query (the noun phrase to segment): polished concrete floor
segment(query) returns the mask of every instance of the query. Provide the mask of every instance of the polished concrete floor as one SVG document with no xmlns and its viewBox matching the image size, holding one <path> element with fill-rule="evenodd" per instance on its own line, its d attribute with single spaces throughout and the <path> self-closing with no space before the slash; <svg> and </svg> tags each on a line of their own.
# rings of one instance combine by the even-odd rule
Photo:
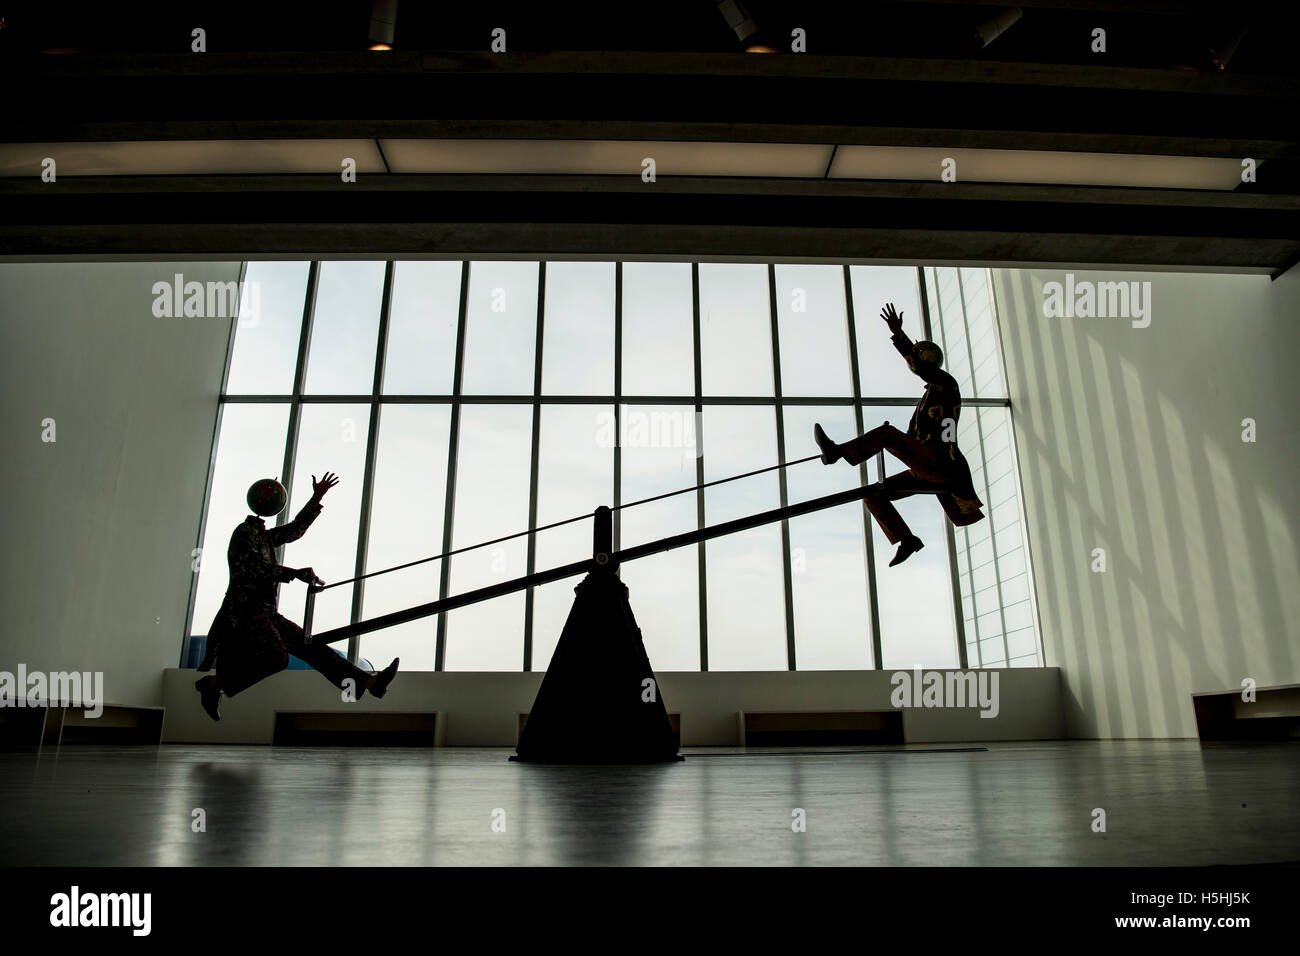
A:
<svg viewBox="0 0 1300 956">
<path fill-rule="evenodd" d="M 803 752 L 687 751 L 687 760 L 673 765 L 609 767 L 539 766 L 507 762 L 508 751 L 164 746 L 156 748 L 65 747 L 0 755 L 0 862 L 9 865 L 1011 865 L 1206 864 L 1300 862 L 1300 744 L 1200 745 L 1192 740 L 991 744 L 982 749 Z M 1092 830 L 1096 807 L 1106 811 L 1106 832 Z M 794 832 L 795 809 L 803 809 L 806 832 Z M 196 810 L 201 810 L 207 829 L 195 833 Z"/>
</svg>

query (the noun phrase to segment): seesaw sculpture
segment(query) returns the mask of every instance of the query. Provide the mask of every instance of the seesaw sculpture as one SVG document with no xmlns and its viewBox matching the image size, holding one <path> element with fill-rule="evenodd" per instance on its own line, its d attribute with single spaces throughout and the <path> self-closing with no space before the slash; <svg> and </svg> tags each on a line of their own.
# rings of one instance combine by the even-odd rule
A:
<svg viewBox="0 0 1300 956">
<path fill-rule="evenodd" d="M 330 584 L 323 584 L 310 569 L 279 569 L 279 580 L 303 579 L 308 585 L 301 635 L 291 621 L 296 653 L 321 658 L 316 648 L 558 580 L 585 575 L 575 589 L 575 599 L 519 740 L 515 760 L 568 763 L 629 763 L 680 760 L 668 716 L 618 569 L 626 562 L 862 499 L 898 551 L 890 566 L 900 563 L 922 546 L 893 507 L 892 501 L 912 494 L 936 494 L 953 524 L 966 525 L 983 518 L 966 463 L 956 445 L 956 423 L 961 401 L 955 380 L 940 368 L 941 354 L 934 342 L 912 343 L 902 331 L 902 316 L 889 304 L 881 314 L 893 333 L 894 344 L 927 387 L 905 434 L 887 423 L 841 446 L 829 440 L 818 424 L 813 432 L 821 453 L 596 511 Z M 590 518 L 594 521 L 592 557 L 314 634 L 312 628 L 316 595 L 330 589 Z M 842 458 L 856 464 L 886 449 L 910 467 L 881 481 L 614 551 L 612 534 L 612 512 L 819 459 L 827 466 Z M 327 473 L 313 500 L 294 521 L 275 530 L 285 542 L 299 538 L 319 510 L 319 498 L 332 484 Z M 397 666 L 397 661 L 378 675 L 361 674 L 373 694 L 378 683 L 381 697 Z M 330 680 L 345 677 L 345 670 L 328 661 Z M 271 515 L 285 507 L 281 499 Z"/>
</svg>

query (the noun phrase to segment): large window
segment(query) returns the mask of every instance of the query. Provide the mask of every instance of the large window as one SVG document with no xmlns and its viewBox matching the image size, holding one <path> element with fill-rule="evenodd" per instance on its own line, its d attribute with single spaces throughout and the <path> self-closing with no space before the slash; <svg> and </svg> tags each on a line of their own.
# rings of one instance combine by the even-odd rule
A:
<svg viewBox="0 0 1300 956">
<path fill-rule="evenodd" d="M 1009 405 L 980 405 L 967 411 L 959 421 L 958 440 L 970 463 L 975 487 L 985 504 L 986 520 L 955 530 L 953 551 L 962 607 L 961 621 L 969 664 L 973 667 L 1037 666 L 1041 663 L 1041 650 L 1025 534 Z M 957 379 L 964 396 L 1002 398 L 1007 391 L 991 282 L 986 269 L 924 269 L 935 339 L 946 352 L 948 369 Z"/>
<path fill-rule="evenodd" d="M 878 313 L 886 301 L 898 305 L 910 336 L 937 340 L 964 393 L 958 436 L 989 518 L 955 530 L 929 495 L 902 500 L 897 507 L 926 547 L 900 566 L 887 567 L 894 549 L 856 502 L 628 562 L 620 569 L 652 663 L 659 670 L 820 670 L 954 666 L 1034 666 L 1041 662 L 996 313 L 986 270 L 793 264 L 361 261 L 247 264 L 245 280 L 261 286 L 258 314 L 235 321 L 218 425 L 189 634 L 202 638 L 226 588 L 225 544 L 244 514 L 243 490 L 258 477 L 278 476 L 290 491 L 289 507 L 270 523 L 288 521 L 307 500 L 312 476 L 333 470 L 343 479 L 306 537 L 283 548 L 284 563 L 313 567 L 328 583 L 366 577 L 322 592 L 313 611 L 316 633 L 586 558 L 592 542 L 589 518 L 477 548 L 471 546 L 614 506 L 616 547 L 625 547 L 859 486 L 906 467 L 885 453 L 857 467 L 808 462 L 701 489 L 697 485 L 813 455 L 815 421 L 841 442 L 886 420 L 904 428 L 923 387 L 894 350 Z M 383 662 L 398 653 L 412 669 L 483 671 L 545 669 L 564 623 L 577 577 L 369 633 L 336 647 L 354 657 Z M 281 613 L 301 621 L 306 587 L 297 582 L 280 587 Z M 687 493 L 617 510 L 621 505 L 680 489 Z"/>
</svg>

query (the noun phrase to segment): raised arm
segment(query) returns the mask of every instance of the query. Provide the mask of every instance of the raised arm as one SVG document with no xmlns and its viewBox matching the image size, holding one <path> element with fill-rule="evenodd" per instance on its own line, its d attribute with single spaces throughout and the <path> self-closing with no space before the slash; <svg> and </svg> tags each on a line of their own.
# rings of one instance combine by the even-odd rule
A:
<svg viewBox="0 0 1300 956">
<path fill-rule="evenodd" d="M 266 529 L 266 535 L 272 546 L 278 547 L 286 543 L 297 540 L 302 537 L 310 526 L 322 511 L 322 506 L 314 497 L 299 511 L 292 521 L 280 526 Z"/>
<path fill-rule="evenodd" d="M 338 477 L 327 471 L 318 482 L 312 475 L 313 496 L 291 521 L 281 526 L 267 529 L 267 535 L 272 545 L 277 547 L 301 538 L 322 510 L 321 500 L 329 489 L 338 483 Z"/>
<path fill-rule="evenodd" d="M 927 383 L 940 383 L 946 375 L 938 366 L 919 360 L 914 344 L 904 332 L 902 326 L 902 313 L 897 312 L 892 303 L 887 303 L 880 315 L 892 333 L 891 339 L 895 347 L 907 362 L 911 371 Z"/>
</svg>

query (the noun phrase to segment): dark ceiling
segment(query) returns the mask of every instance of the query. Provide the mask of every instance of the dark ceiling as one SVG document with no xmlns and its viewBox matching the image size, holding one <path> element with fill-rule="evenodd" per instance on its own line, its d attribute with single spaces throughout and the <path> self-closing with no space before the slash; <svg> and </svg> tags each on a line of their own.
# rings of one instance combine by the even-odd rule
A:
<svg viewBox="0 0 1300 956">
<path fill-rule="evenodd" d="M 1182 0 L 1042 0 L 1018 3 L 1023 17 L 983 50 L 972 40 L 978 26 L 1003 7 L 993 4 L 919 2 L 781 2 L 777 0 L 742 0 L 759 32 L 747 41 L 785 50 L 793 27 L 807 31 L 807 52 L 822 55 L 965 58 L 1018 62 L 1090 64 L 1099 58 L 1090 49 L 1093 28 L 1107 30 L 1106 65 L 1182 69 L 1218 69 L 1222 59 L 1233 73 L 1294 76 L 1300 67 L 1296 51 L 1297 4 Z M 361 50 L 369 44 L 370 0 L 312 0 L 308 2 L 55 3 L 38 1 L 2 4 L 0 42 L 6 52 L 188 53 L 192 27 L 205 28 L 209 52 Z M 394 46 L 406 50 L 484 50 L 493 27 L 506 28 L 509 48 L 518 51 L 565 50 L 731 52 L 744 48 L 713 0 L 668 0 L 577 3 L 505 2 L 456 4 L 407 0 L 398 7 Z"/>
<path fill-rule="evenodd" d="M 392 52 L 369 52 L 370 1 L 77 4 L 34 2 L 0 6 L 0 81 L 8 92 L 0 144 L 189 140 L 451 139 L 693 141 L 964 148 L 1256 159 L 1259 179 L 1227 190 L 1092 187 L 1057 184 L 664 176 L 650 189 L 635 175 L 368 175 L 347 186 L 335 175 L 60 175 L 57 188 L 23 167 L 0 178 L 0 257 L 600 255 L 1106 264 L 1283 272 L 1300 258 L 1300 83 L 1295 52 L 1300 3 L 1043 0 L 1021 4 L 1022 16 L 982 50 L 974 40 L 979 25 L 1004 8 L 968 3 L 788 3 L 742 0 L 759 31 L 742 44 L 713 0 L 563 4 L 400 3 Z M 785 50 L 794 27 L 807 31 L 806 54 L 762 55 L 741 52 L 754 42 Z M 495 26 L 507 30 L 507 54 L 487 50 Z M 190 53 L 192 28 L 206 30 L 207 53 Z M 1106 30 L 1106 54 L 1089 50 L 1095 28 Z"/>
</svg>

